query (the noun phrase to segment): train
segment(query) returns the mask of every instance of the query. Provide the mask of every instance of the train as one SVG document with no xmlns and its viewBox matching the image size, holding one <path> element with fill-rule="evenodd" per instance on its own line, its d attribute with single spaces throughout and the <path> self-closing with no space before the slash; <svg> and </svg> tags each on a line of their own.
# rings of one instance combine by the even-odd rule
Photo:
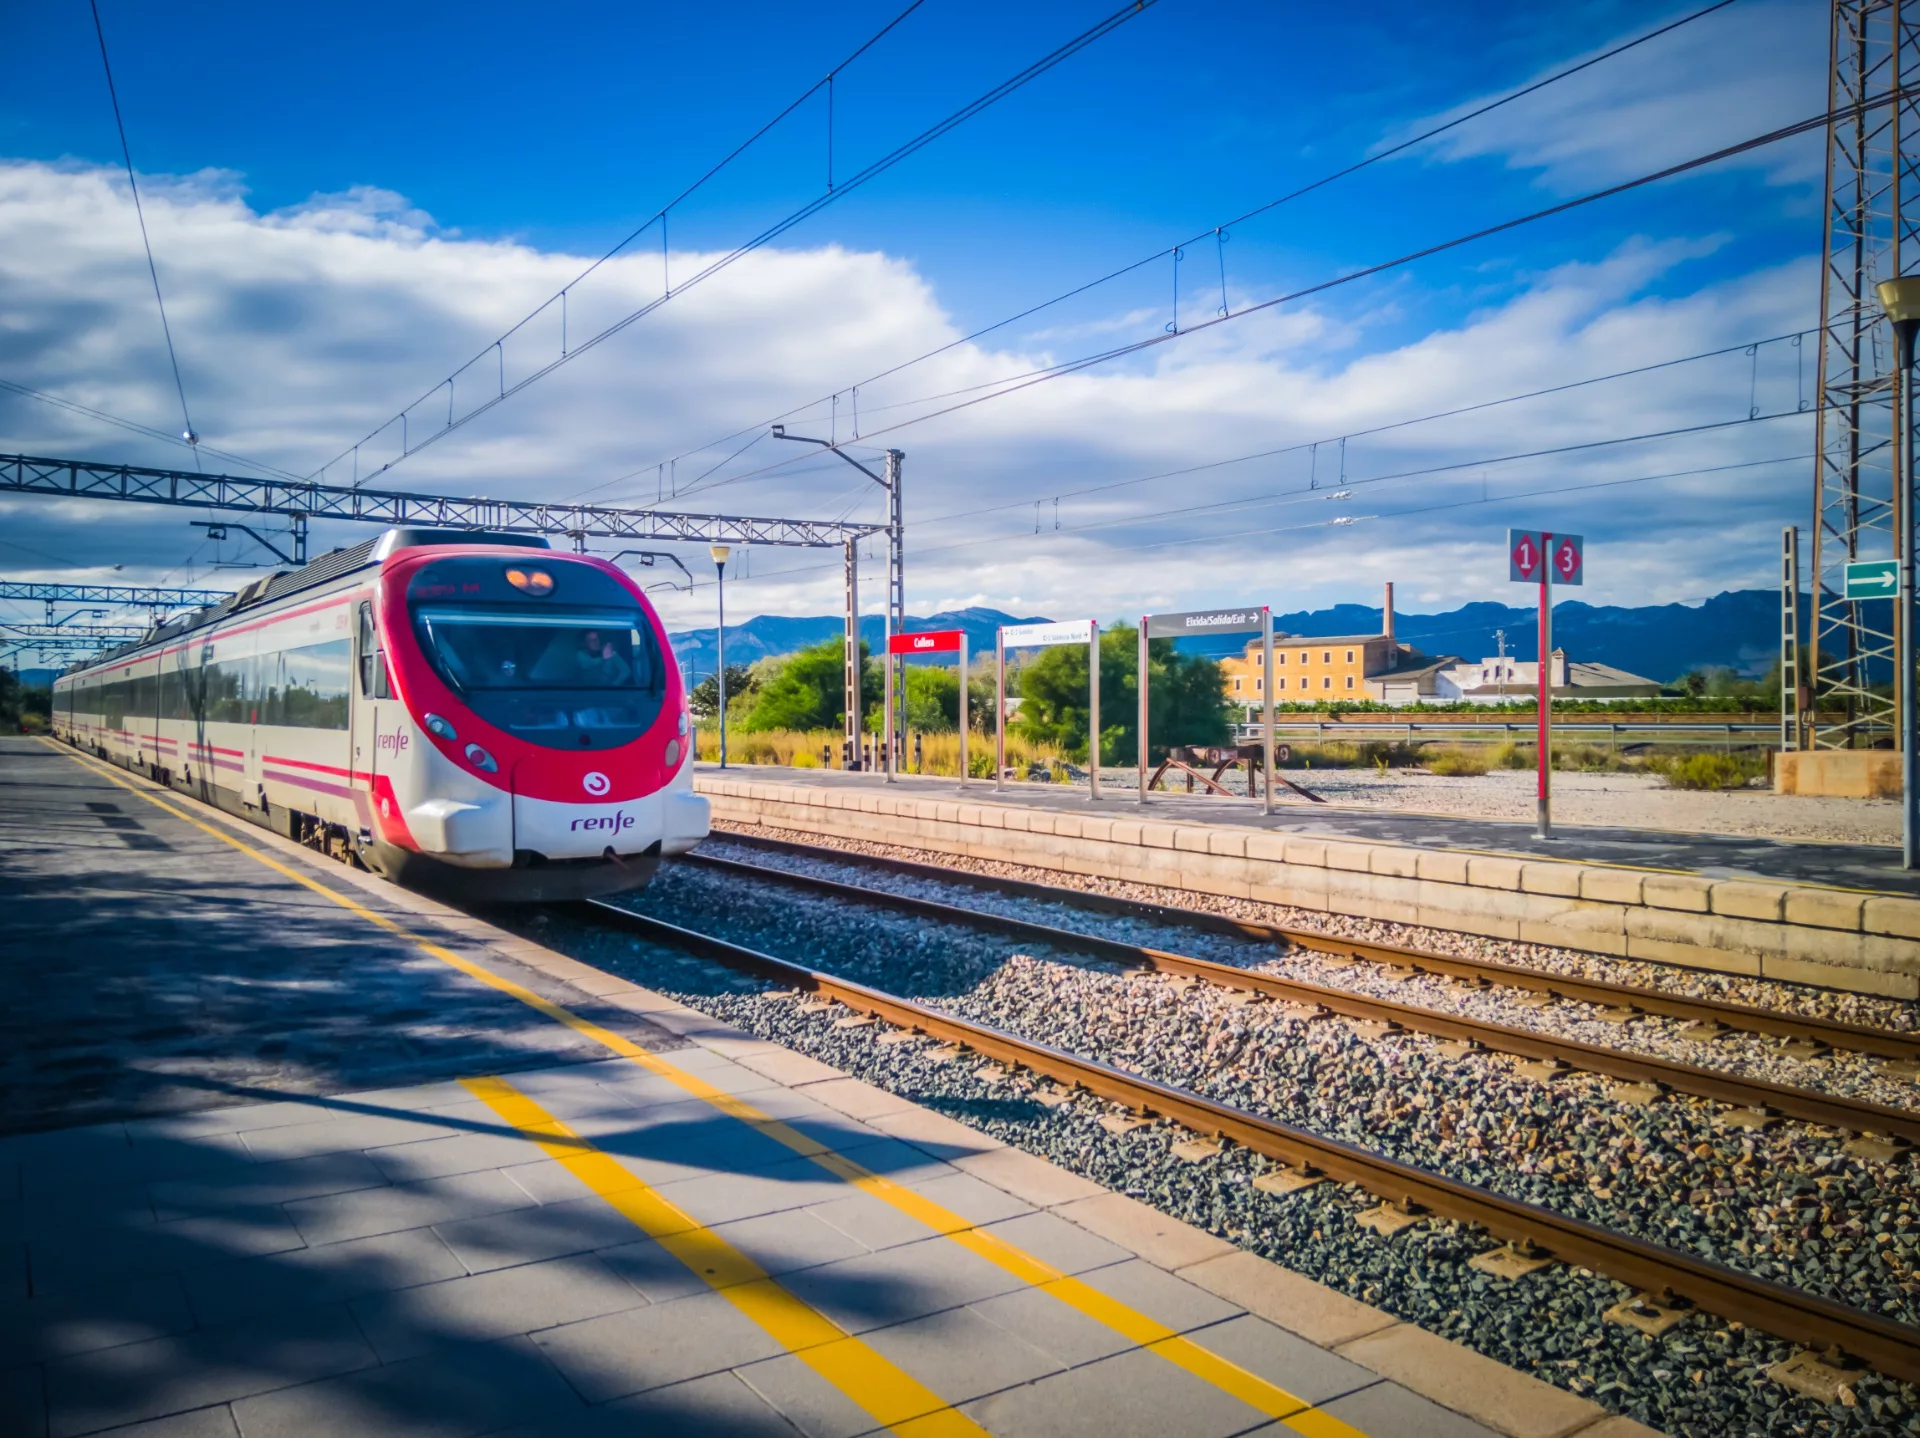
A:
<svg viewBox="0 0 1920 1438">
<path fill-rule="evenodd" d="M 611 562 L 556 550 L 536 536 L 404 527 L 252 582 L 230 597 L 66 670 L 54 682 L 52 727 L 55 737 L 309 846 L 404 884 L 458 901 L 517 903 L 589 898 L 644 887 L 663 858 L 692 849 L 709 831 L 708 801 L 692 792 L 692 734 L 685 686 L 662 625 L 642 590 Z"/>
</svg>

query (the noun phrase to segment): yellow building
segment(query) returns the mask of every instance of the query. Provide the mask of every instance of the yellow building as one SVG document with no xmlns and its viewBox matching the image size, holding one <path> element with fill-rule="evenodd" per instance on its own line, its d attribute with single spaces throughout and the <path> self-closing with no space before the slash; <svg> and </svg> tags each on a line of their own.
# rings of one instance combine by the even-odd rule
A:
<svg viewBox="0 0 1920 1438">
<path fill-rule="evenodd" d="M 1425 659 L 1410 645 L 1397 644 L 1393 632 L 1393 585 L 1386 585 L 1382 633 L 1371 635 L 1316 637 L 1275 634 L 1273 641 L 1273 698 L 1276 703 L 1305 703 L 1376 699 L 1380 696 L 1368 681 Z M 1249 641 L 1243 656 L 1219 661 L 1227 700 L 1238 705 L 1258 705 L 1265 701 L 1264 651 L 1260 640 Z"/>
</svg>

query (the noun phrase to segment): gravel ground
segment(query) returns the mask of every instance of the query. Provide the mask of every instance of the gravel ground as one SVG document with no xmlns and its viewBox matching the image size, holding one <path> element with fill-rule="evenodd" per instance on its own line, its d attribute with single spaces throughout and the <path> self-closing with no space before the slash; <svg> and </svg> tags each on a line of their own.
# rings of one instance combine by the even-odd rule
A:
<svg viewBox="0 0 1920 1438">
<path fill-rule="evenodd" d="M 1556 772 L 1553 779 L 1555 820 L 1561 824 L 1897 845 L 1902 832 L 1899 800 L 1831 798 L 1773 794 L 1770 789 L 1687 791 L 1668 789 L 1663 778 L 1651 774 Z M 1447 814 L 1470 818 L 1532 822 L 1535 817 L 1536 775 L 1532 770 L 1494 770 L 1482 776 L 1441 776 L 1415 769 L 1287 769 L 1284 774 L 1334 805 Z M 1102 769 L 1102 790 L 1135 792 L 1139 784 L 1134 770 Z M 1244 792 L 1245 780 L 1231 773 L 1222 782 L 1236 792 Z M 1276 800 L 1306 804 L 1276 786 Z"/>
<path fill-rule="evenodd" d="M 1450 1170 L 1557 1207 L 1634 1224 L 1668 1242 L 1737 1259 L 1725 1246 L 1744 1242 L 1818 1278 L 1839 1274 L 1850 1301 L 1859 1302 L 1866 1273 L 1912 1262 L 1912 1199 L 1893 1171 L 1805 1153 L 1795 1126 L 1727 1135 L 1701 1123 L 1707 1105 L 1667 1100 L 1643 1109 L 1615 1109 L 1586 1078 L 1547 1086 L 1516 1081 L 1505 1059 L 1441 1062 L 1411 1034 L 1368 1045 L 1343 1023 L 1300 1024 L 1274 1006 L 1230 1007 L 1216 991 L 1180 995 L 1173 984 L 1033 958 L 1016 960 L 971 933 L 864 913 L 783 892 L 777 903 L 670 868 L 636 906 L 801 959 L 927 997 L 951 1010 L 1123 1061 L 1151 1052 L 1156 1076 L 1423 1162 L 1444 1142 Z M 1108 1106 L 1086 1097 L 1048 1106 L 1023 1080 L 1000 1078 L 976 1061 L 936 1062 L 930 1042 L 879 1045 L 880 1026 L 848 1029 L 712 965 L 613 933 L 541 916 L 520 920 L 545 942 L 904 1095 L 1441 1334 L 1676 1436 L 1920 1433 L 1920 1390 L 1863 1375 L 1850 1405 L 1818 1405 L 1770 1382 L 1762 1370 L 1792 1350 L 1762 1335 L 1695 1314 L 1657 1340 L 1601 1319 L 1629 1290 L 1587 1271 L 1555 1265 L 1510 1284 L 1466 1268 L 1464 1259 L 1492 1245 L 1479 1230 L 1430 1220 L 1384 1241 L 1354 1223 L 1373 1200 L 1350 1186 L 1326 1184 L 1280 1199 L 1250 1187 L 1267 1163 L 1237 1148 L 1192 1165 L 1169 1152 L 1187 1134 L 1161 1123 L 1115 1136 L 1097 1125 Z M 1904 1313 L 1911 1294 L 1881 1277 L 1873 1287 Z"/>
<path fill-rule="evenodd" d="M 1718 1069 L 1734 1074 L 1901 1107 L 1920 1108 L 1920 1083 L 1886 1069 L 1881 1058 L 1844 1051 L 1816 1060 L 1790 1057 L 1781 1042 L 1750 1034 L 1729 1034 L 1705 1043 L 1685 1035 L 1686 1021 L 1650 1015 L 1623 1026 L 1599 1018 L 1607 1005 L 1560 1001 L 1541 1008 L 1528 1001 L 1537 997 L 1512 988 L 1475 989 L 1429 973 L 1402 978 L 1387 966 L 1368 963 L 1341 965 L 1327 955 L 1300 948 L 1275 957 L 1274 946 L 1173 924 L 1096 912 L 1068 905 L 997 894 L 859 865 L 728 844 L 722 836 L 702 845 L 702 852 L 918 898 L 922 898 L 1204 958 L 1441 1012 Z"/>
<path fill-rule="evenodd" d="M 1508 963 L 1539 971 L 1644 987 L 1676 995 L 1708 998 L 1908 1032 L 1920 1031 L 1920 1003 L 1658 963 L 1216 895 L 817 834 L 807 834 L 802 842 L 855 855 L 897 858 L 996 877 L 1007 877 L 1280 927 L 1304 929 L 1334 937 Z M 715 841 L 731 833 L 787 840 L 796 838 L 791 830 L 721 823 L 714 826 Z M 741 851 L 740 855 L 765 864 L 775 857 L 766 850 Z"/>
</svg>

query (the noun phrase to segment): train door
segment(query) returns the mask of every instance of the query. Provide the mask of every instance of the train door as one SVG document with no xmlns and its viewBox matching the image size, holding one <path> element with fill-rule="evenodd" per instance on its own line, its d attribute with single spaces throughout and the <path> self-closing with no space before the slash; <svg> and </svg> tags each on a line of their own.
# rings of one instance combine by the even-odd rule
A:
<svg viewBox="0 0 1920 1438">
<path fill-rule="evenodd" d="M 368 794 L 376 806 L 386 787 L 381 783 L 382 761 L 380 723 L 381 701 L 391 697 L 385 658 L 371 602 L 363 599 L 355 609 L 355 674 L 352 688 L 351 711 L 353 788 Z"/>
</svg>

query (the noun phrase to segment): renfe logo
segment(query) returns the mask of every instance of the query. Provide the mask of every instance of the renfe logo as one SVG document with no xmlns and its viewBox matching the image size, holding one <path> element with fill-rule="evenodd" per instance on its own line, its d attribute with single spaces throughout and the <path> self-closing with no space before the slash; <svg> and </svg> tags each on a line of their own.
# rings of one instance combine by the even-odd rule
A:
<svg viewBox="0 0 1920 1438">
<path fill-rule="evenodd" d="M 617 812 L 613 814 L 585 817 L 573 820 L 570 826 L 571 830 L 593 832 L 604 831 L 616 834 L 634 826 L 637 822 L 632 816 L 624 812 Z"/>
<path fill-rule="evenodd" d="M 583 778 L 582 782 L 585 792 L 595 797 L 602 796 L 609 792 L 611 786 L 610 781 L 604 773 L 594 771 L 586 774 Z"/>
<path fill-rule="evenodd" d="M 410 745 L 410 736 L 403 730 L 397 730 L 392 734 L 377 734 L 377 748 L 382 751 L 397 753 L 404 752 Z"/>
</svg>

